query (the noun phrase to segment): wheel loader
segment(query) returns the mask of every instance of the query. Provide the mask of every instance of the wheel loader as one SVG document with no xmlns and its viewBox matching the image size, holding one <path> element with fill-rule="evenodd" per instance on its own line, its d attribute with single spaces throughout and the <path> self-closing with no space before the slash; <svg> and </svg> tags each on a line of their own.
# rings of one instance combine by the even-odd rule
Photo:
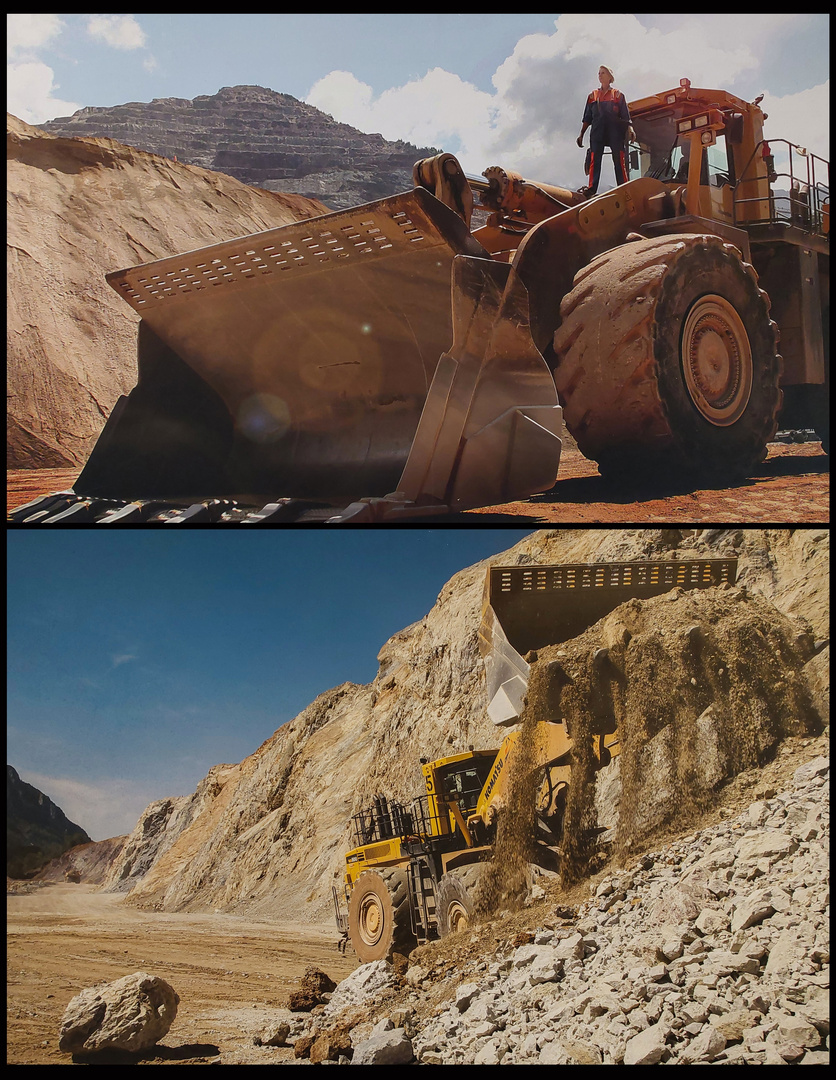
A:
<svg viewBox="0 0 836 1080">
<path fill-rule="evenodd" d="M 412 192 L 108 274 L 107 281 L 138 315 L 138 386 L 117 402 L 72 492 L 56 494 L 14 512 L 13 520 L 36 522 L 213 521 L 277 522 L 312 515 L 334 522 L 392 521 L 520 500 L 551 488 L 558 476 L 563 422 L 602 475 L 730 483 L 762 461 L 778 426 L 813 429 L 829 445 L 829 165 L 800 146 L 764 137 L 762 108 L 721 90 L 697 89 L 685 78 L 677 87 L 630 103 L 635 140 L 629 147 L 630 180 L 588 200 L 583 192 L 528 180 L 496 166 L 471 179 L 451 153 L 416 162 Z"/>
<path fill-rule="evenodd" d="M 500 815 L 516 812 L 509 804 L 510 778 L 519 751 L 537 776 L 536 815 L 531 847 L 535 863 L 551 871 L 557 870 L 564 811 L 571 773 L 572 738 L 563 719 L 540 720 L 532 727 L 534 747 L 519 744 L 530 667 L 524 656 L 535 650 L 576 637 L 627 599 L 652 597 L 676 589 L 706 588 L 736 581 L 737 559 L 494 567 L 486 575 L 478 647 L 485 663 L 488 717 L 499 727 L 510 728 L 498 748 L 469 750 L 432 761 L 421 758 L 424 792 L 408 805 L 381 794 L 352 818 L 353 847 L 346 855 L 342 887 L 332 886 L 337 926 L 363 963 L 390 958 L 393 952 L 407 953 L 418 944 L 467 928 L 474 911 L 475 887 L 482 864 L 493 856 Z M 612 721 L 597 717 L 591 725 L 596 770 L 620 754 L 619 734 Z M 603 673 L 606 657 L 596 654 L 593 661 Z"/>
</svg>

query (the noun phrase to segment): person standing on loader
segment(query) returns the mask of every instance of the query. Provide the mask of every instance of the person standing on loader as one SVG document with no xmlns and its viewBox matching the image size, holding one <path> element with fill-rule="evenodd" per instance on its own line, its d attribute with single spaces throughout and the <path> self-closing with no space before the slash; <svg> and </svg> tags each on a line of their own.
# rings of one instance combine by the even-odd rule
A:
<svg viewBox="0 0 836 1080">
<path fill-rule="evenodd" d="M 581 131 L 576 144 L 582 148 L 584 134 L 591 126 L 590 150 L 587 156 L 588 186 L 583 190 L 588 198 L 597 194 L 604 148 L 608 145 L 612 152 L 616 182 L 619 186 L 627 181 L 627 171 L 625 146 L 631 122 L 628 108 L 624 94 L 612 86 L 614 79 L 613 72 L 609 67 L 601 65 L 598 72 L 600 87 L 588 96 L 583 115 Z"/>
</svg>

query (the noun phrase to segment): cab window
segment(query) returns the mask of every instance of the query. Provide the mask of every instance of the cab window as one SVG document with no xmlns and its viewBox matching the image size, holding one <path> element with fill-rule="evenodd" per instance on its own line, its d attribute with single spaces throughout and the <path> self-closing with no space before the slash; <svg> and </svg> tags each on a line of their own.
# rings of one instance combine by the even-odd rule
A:
<svg viewBox="0 0 836 1080">
<path fill-rule="evenodd" d="M 634 122 L 638 141 L 630 144 L 629 166 L 631 180 L 640 176 L 656 178 L 668 183 L 687 183 L 689 172 L 691 145 L 688 136 L 677 136 L 675 116 L 663 115 Z M 725 132 L 719 132 L 715 145 L 709 146 L 702 156 L 701 184 L 719 188 L 734 182 L 730 163 L 732 159 L 728 152 Z"/>
<path fill-rule="evenodd" d="M 709 183 L 712 187 L 722 187 L 733 183 L 732 166 L 733 159 L 728 152 L 725 132 L 718 132 L 716 144 L 708 147 L 705 155 L 707 159 Z"/>
<path fill-rule="evenodd" d="M 459 765 L 457 771 L 452 771 L 443 777 L 442 782 L 444 795 L 449 799 L 457 801 L 462 810 L 474 810 L 492 763 L 491 758 L 468 763 L 468 767 L 464 768 Z"/>
</svg>

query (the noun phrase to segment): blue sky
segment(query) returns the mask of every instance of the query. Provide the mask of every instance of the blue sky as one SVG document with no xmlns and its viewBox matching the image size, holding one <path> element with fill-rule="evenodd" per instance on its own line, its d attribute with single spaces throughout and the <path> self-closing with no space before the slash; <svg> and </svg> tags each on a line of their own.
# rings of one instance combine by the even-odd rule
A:
<svg viewBox="0 0 836 1080">
<path fill-rule="evenodd" d="M 190 530 L 179 535 L 124 530 L 108 536 L 92 530 L 8 534 L 8 760 L 25 780 L 43 791 L 95 840 L 129 831 L 148 802 L 167 796 L 191 793 L 213 764 L 240 762 L 322 692 L 345 681 L 368 683 L 376 676 L 378 651 L 390 636 L 428 613 L 446 581 L 457 571 L 513 546 L 532 530 L 383 529 L 379 530 L 293 530 L 247 533 Z"/>
<path fill-rule="evenodd" d="M 88 107 L 167 97 L 190 98 L 236 84 L 255 84 L 293 95 L 366 132 L 457 152 L 467 171 L 477 173 L 497 163 L 532 178 L 571 185 L 582 180 L 582 153 L 574 144 L 586 95 L 596 84 L 598 64 L 608 63 L 629 100 L 676 86 L 686 76 L 697 86 L 727 89 L 749 101 L 763 93 L 767 137 L 788 138 L 824 157 L 829 157 L 829 15 L 784 13 L 730 14 L 614 14 L 299 14 L 295 15 L 113 14 L 10 15 L 8 25 L 9 111 L 33 124 Z"/>
</svg>

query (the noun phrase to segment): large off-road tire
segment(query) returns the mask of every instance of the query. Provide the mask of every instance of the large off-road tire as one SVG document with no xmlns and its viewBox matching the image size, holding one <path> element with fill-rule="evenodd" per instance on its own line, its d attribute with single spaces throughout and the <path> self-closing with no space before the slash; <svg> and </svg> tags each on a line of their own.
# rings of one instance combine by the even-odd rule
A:
<svg viewBox="0 0 836 1080">
<path fill-rule="evenodd" d="M 556 356 L 555 381 L 567 426 L 585 457 L 597 462 L 602 475 L 629 476 L 646 480 L 659 476 L 685 476 L 726 481 L 747 475 L 766 455 L 767 444 L 775 432 L 782 398 L 779 382 L 783 363 L 777 352 L 778 329 L 769 316 L 770 300 L 758 286 L 757 274 L 737 248 L 712 235 L 681 234 L 633 241 L 601 254 L 576 275 L 573 287 L 561 303 L 561 323 L 553 339 Z"/>
<path fill-rule="evenodd" d="M 436 898 L 436 906 L 439 938 L 467 929 L 473 917 L 475 893 L 481 870 L 481 864 L 471 864 L 451 871 L 443 875 L 439 883 Z"/>
<path fill-rule="evenodd" d="M 351 893 L 348 910 L 350 942 L 357 956 L 364 963 L 385 959 L 390 960 L 393 953 L 398 952 L 406 955 L 418 944 L 411 931 L 406 871 L 399 868 L 364 871 L 359 877 Z"/>
</svg>

